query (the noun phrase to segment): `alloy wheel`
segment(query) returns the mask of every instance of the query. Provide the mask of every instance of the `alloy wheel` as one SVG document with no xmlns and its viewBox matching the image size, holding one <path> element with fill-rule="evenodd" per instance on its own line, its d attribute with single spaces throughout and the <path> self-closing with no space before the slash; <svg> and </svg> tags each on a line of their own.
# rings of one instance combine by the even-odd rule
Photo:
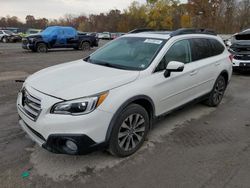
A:
<svg viewBox="0 0 250 188">
<path fill-rule="evenodd" d="M 127 117 L 122 123 L 119 130 L 118 137 L 118 141 L 120 148 L 126 151 L 128 151 L 132 150 L 138 146 L 143 139 L 143 137 L 145 133 L 146 128 L 145 125 L 145 120 L 142 115 L 141 115 L 137 113 L 136 114 L 132 114 Z"/>
<path fill-rule="evenodd" d="M 39 45 L 37 49 L 38 52 L 43 53 L 47 52 L 47 49 L 45 45 Z"/>
<path fill-rule="evenodd" d="M 83 42 L 82 45 L 81 49 L 82 47 L 82 50 L 90 50 L 90 44 L 87 42 Z"/>
<path fill-rule="evenodd" d="M 222 99 L 224 94 L 225 88 L 225 80 L 223 79 L 219 79 L 216 84 L 215 87 L 213 97 L 214 103 L 216 104 L 220 103 L 220 102 Z"/>
</svg>

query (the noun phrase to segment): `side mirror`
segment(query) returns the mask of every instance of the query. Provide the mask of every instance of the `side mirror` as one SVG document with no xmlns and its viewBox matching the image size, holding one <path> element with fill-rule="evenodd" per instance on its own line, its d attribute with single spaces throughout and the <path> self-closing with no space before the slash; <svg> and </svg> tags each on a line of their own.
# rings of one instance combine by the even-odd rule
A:
<svg viewBox="0 0 250 188">
<path fill-rule="evenodd" d="M 164 76 L 167 77 L 169 77 L 172 71 L 173 72 L 182 72 L 184 69 L 184 63 L 176 61 L 170 61 L 167 66 L 166 69 L 165 73 L 164 71 Z"/>
</svg>

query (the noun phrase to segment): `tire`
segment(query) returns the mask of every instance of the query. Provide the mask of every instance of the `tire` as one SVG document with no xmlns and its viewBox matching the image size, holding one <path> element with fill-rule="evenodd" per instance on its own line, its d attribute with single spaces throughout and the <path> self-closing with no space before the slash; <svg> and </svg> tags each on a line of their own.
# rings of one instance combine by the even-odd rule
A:
<svg viewBox="0 0 250 188">
<path fill-rule="evenodd" d="M 8 41 L 7 37 L 3 37 L 2 39 L 3 43 L 7 43 Z"/>
<path fill-rule="evenodd" d="M 209 95 L 208 100 L 207 98 L 204 102 L 207 106 L 214 107 L 218 106 L 220 103 L 224 95 L 224 93 L 226 89 L 226 84 L 227 86 L 225 78 L 221 75 L 217 78 L 217 79 L 214 85 L 213 89 Z"/>
<path fill-rule="evenodd" d="M 86 51 L 84 50 L 90 50 L 90 43 L 85 41 L 86 42 L 82 42 L 81 44 L 81 48 L 80 46 L 81 50 L 82 50 Z"/>
<path fill-rule="evenodd" d="M 36 49 L 37 52 L 40 53 L 45 53 L 49 50 L 48 49 L 45 43 L 38 43 Z"/>
<path fill-rule="evenodd" d="M 111 133 L 111 136 L 109 144 L 109 152 L 114 155 L 120 157 L 125 157 L 131 155 L 137 151 L 142 145 L 147 135 L 149 128 L 149 116 L 147 112 L 142 106 L 136 104 L 132 104 L 128 106 L 117 116 L 117 118 L 115 121 L 113 129 Z"/>
</svg>

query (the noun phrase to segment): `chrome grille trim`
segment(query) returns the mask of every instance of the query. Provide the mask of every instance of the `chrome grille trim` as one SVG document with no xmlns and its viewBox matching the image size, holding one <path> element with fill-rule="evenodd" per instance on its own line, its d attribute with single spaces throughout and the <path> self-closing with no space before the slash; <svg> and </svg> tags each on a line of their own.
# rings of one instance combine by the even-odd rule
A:
<svg viewBox="0 0 250 188">
<path fill-rule="evenodd" d="M 22 104 L 21 104 L 23 111 L 31 120 L 36 121 L 40 114 L 41 110 L 41 100 L 39 98 L 35 97 L 32 95 L 24 88 L 21 92 L 22 92 Z"/>
<path fill-rule="evenodd" d="M 27 98 L 31 101 L 38 105 L 39 107 L 41 103 L 41 102 L 42 101 L 32 96 L 26 91 L 27 95 Z"/>
<path fill-rule="evenodd" d="M 25 110 L 29 112 L 29 113 L 34 115 L 36 118 L 38 115 L 38 113 L 32 110 L 33 109 L 28 106 L 30 105 L 25 105 L 24 108 Z"/>
</svg>

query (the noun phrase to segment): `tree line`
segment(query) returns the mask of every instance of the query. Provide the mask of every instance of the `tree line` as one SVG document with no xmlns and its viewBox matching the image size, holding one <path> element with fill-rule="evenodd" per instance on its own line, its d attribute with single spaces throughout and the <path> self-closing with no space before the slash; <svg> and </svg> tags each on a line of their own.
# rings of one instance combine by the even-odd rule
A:
<svg viewBox="0 0 250 188">
<path fill-rule="evenodd" d="M 46 18 L 36 18 L 32 15 L 27 15 L 24 23 L 19 20 L 16 16 L 8 16 L 0 18 L 0 27 L 36 28 L 43 29 L 48 26 L 53 25 L 71 26 L 81 31 L 104 32 L 102 31 L 119 32 L 126 32 L 135 28 L 150 28 L 160 30 L 174 30 L 183 27 L 187 28 L 191 27 L 206 28 L 212 29 L 219 33 L 234 33 L 250 27 L 250 0 L 188 0 L 186 4 L 181 3 L 177 0 L 147 0 L 147 3 L 141 4 L 135 1 L 126 9 L 122 11 L 115 9 L 111 10 L 107 13 L 84 15 L 75 16 L 71 14 L 64 15 L 62 18 L 49 20 Z"/>
</svg>

